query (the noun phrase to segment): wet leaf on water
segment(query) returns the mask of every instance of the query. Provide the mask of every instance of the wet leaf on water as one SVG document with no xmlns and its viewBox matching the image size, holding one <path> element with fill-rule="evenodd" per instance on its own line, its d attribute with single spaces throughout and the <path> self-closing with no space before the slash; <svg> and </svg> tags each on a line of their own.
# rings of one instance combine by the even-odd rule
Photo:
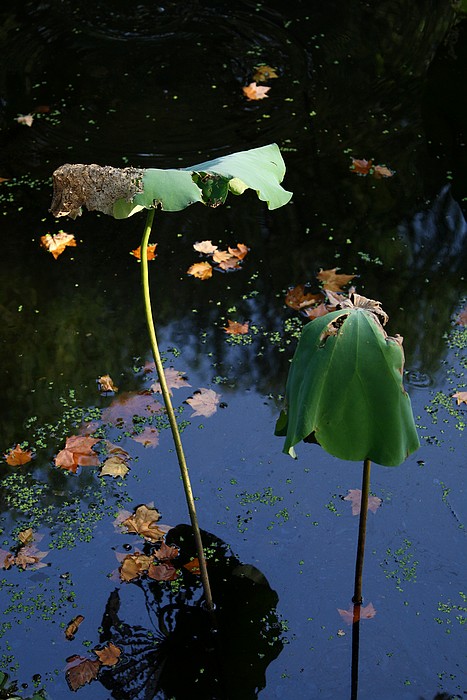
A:
<svg viewBox="0 0 467 700">
<path fill-rule="evenodd" d="M 81 687 L 89 683 L 97 678 L 101 663 L 98 659 L 92 659 L 76 655 L 66 658 L 67 664 L 65 671 L 65 677 L 69 686 L 72 691 L 76 691 Z"/>
<path fill-rule="evenodd" d="M 22 546 L 26 545 L 30 543 L 34 540 L 34 533 L 31 527 L 26 529 L 18 533 L 18 539 Z"/>
<path fill-rule="evenodd" d="M 149 568 L 147 574 L 149 578 L 158 581 L 171 581 L 176 579 L 178 575 L 178 572 L 172 564 L 163 562 L 157 563 L 152 562 Z"/>
<path fill-rule="evenodd" d="M 144 447 L 150 447 L 154 448 L 158 446 L 159 442 L 159 431 L 155 428 L 149 426 L 145 426 L 145 428 L 140 432 L 132 435 L 132 439 L 137 442 L 144 445 Z"/>
<path fill-rule="evenodd" d="M 362 176 L 370 175 L 377 179 L 392 177 L 396 172 L 384 165 L 373 165 L 374 160 L 359 159 L 351 158 L 352 161 L 350 166 L 350 170 L 355 173 Z"/>
<path fill-rule="evenodd" d="M 187 272 L 187 274 L 191 275 L 199 279 L 204 280 L 211 278 L 213 270 L 212 266 L 208 262 L 204 261 L 191 265 Z"/>
<path fill-rule="evenodd" d="M 130 469 L 127 463 L 127 460 L 122 457 L 118 455 L 112 455 L 104 462 L 99 473 L 99 476 L 111 476 L 115 478 L 120 477 L 124 478 Z"/>
<path fill-rule="evenodd" d="M 93 649 L 94 653 L 99 657 L 100 663 L 104 666 L 113 666 L 118 663 L 119 659 L 121 655 L 121 649 L 111 642 L 104 647 L 100 649 L 96 648 Z"/>
<path fill-rule="evenodd" d="M 73 640 L 81 623 L 84 621 L 84 616 L 80 615 L 77 615 L 70 621 L 65 629 L 65 636 L 67 640 Z"/>
<path fill-rule="evenodd" d="M 115 386 L 111 377 L 107 374 L 100 377 L 97 380 L 98 385 L 100 393 L 105 394 L 114 393 L 118 392 L 118 387 Z"/>
<path fill-rule="evenodd" d="M 149 508 L 145 505 L 139 505 L 131 516 L 122 522 L 122 526 L 126 527 L 128 532 L 133 532 L 140 535 L 146 539 L 153 542 L 159 541 L 163 539 L 165 532 L 158 528 L 156 524 L 160 519 L 161 517 L 160 513 L 154 508 Z"/>
<path fill-rule="evenodd" d="M 338 292 L 342 291 L 342 287 L 348 283 L 358 275 L 354 274 L 350 275 L 336 272 L 340 268 L 336 268 L 325 270 L 321 269 L 316 277 L 322 284 L 323 289 Z"/>
<path fill-rule="evenodd" d="M 211 255 L 217 250 L 218 246 L 213 245 L 210 240 L 206 240 L 193 244 L 193 248 L 198 252 L 207 255 Z"/>
<path fill-rule="evenodd" d="M 462 403 L 466 403 L 467 405 L 467 391 L 460 391 L 453 394 L 451 397 L 456 399 L 457 405 L 459 405 Z"/>
<path fill-rule="evenodd" d="M 240 323 L 235 321 L 227 320 L 228 326 L 223 329 L 227 334 L 240 335 L 247 334 L 249 331 L 249 322 Z"/>
<path fill-rule="evenodd" d="M 9 551 L 0 548 L 0 568 L 7 570 L 11 568 L 15 564 L 15 559 L 14 555 Z"/>
<path fill-rule="evenodd" d="M 188 398 L 186 402 L 194 409 L 190 417 L 201 416 L 209 417 L 214 414 L 217 410 L 220 399 L 220 395 L 211 389 L 201 388 L 200 390 L 194 393 L 193 397 Z"/>
<path fill-rule="evenodd" d="M 242 89 L 245 96 L 250 100 L 260 100 L 268 97 L 267 93 L 270 89 L 270 87 L 260 86 L 254 81 L 247 86 L 244 86 Z"/>
<path fill-rule="evenodd" d="M 228 252 L 234 257 L 235 257 L 240 260 L 243 260 L 249 251 L 250 250 L 246 245 L 242 243 L 238 243 L 236 248 L 231 248 L 233 247 L 228 246 Z"/>
<path fill-rule="evenodd" d="M 173 388 L 191 387 L 184 372 L 175 369 L 171 367 L 164 369 L 164 374 L 167 385 L 169 390 Z M 157 393 L 161 393 L 161 388 L 159 380 L 150 386 L 153 392 Z M 172 395 L 171 391 L 168 392 Z"/>
<path fill-rule="evenodd" d="M 179 549 L 177 546 L 173 546 L 167 545 L 165 541 L 163 541 L 160 547 L 154 549 L 154 555 L 156 559 L 160 562 L 166 562 L 175 559 L 179 554 Z"/>
<path fill-rule="evenodd" d="M 55 465 L 63 469 L 76 473 L 78 466 L 99 466 L 99 457 L 92 449 L 93 445 L 100 440 L 91 437 L 83 436 L 72 436 L 66 439 L 65 448 L 58 453 L 55 459 Z"/>
<path fill-rule="evenodd" d="M 63 232 L 65 231 L 60 231 L 56 234 L 47 234 L 40 237 L 41 245 L 57 259 L 61 253 L 65 250 L 66 247 L 76 247 L 76 241 L 74 235 Z"/>
<path fill-rule="evenodd" d="M 34 456 L 33 452 L 27 449 L 23 450 L 18 443 L 16 446 L 4 454 L 5 461 L 11 466 L 20 466 L 26 464 L 32 460 Z"/>
<path fill-rule="evenodd" d="M 347 610 L 338 609 L 339 614 L 347 624 L 353 624 L 355 617 L 355 622 L 359 619 L 363 620 L 373 618 L 376 614 L 376 610 L 371 602 L 366 606 L 355 606 L 351 605 Z"/>
<path fill-rule="evenodd" d="M 18 567 L 23 569 L 30 568 L 36 570 L 48 566 L 41 561 L 47 556 L 49 552 L 40 552 L 34 544 L 30 544 L 20 549 L 14 560 L 14 562 Z"/>
<path fill-rule="evenodd" d="M 157 243 L 153 244 L 147 244 L 147 260 L 149 261 L 153 260 L 157 257 L 156 250 L 158 244 Z M 138 248 L 131 251 L 130 250 L 130 254 L 134 256 L 140 263 L 141 259 L 141 246 L 138 246 Z"/>
<path fill-rule="evenodd" d="M 218 265 L 218 269 L 226 271 L 234 271 L 240 269 L 240 261 L 236 256 L 232 256 L 222 261 Z"/>
<path fill-rule="evenodd" d="M 264 82 L 279 77 L 276 72 L 275 69 L 267 65 L 261 65 L 254 68 L 253 80 L 257 82 Z"/>
<path fill-rule="evenodd" d="M 306 293 L 304 284 L 299 284 L 287 291 L 285 299 L 285 304 L 295 310 L 302 310 L 309 307 L 313 307 L 324 302 L 325 298 L 324 294 L 320 292 L 316 294 L 307 292 Z"/>
<path fill-rule="evenodd" d="M 232 256 L 229 252 L 221 250 L 216 250 L 213 254 L 212 258 L 214 262 L 219 263 L 223 263 L 229 260 L 233 257 L 235 258 L 235 256 Z"/>
<path fill-rule="evenodd" d="M 362 491 L 359 489 L 349 489 L 348 494 L 343 500 L 351 502 L 352 506 L 352 515 L 359 515 L 361 510 L 361 501 Z M 382 499 L 378 497 L 370 495 L 368 498 L 368 510 L 369 510 L 375 513 L 382 503 Z"/>
<path fill-rule="evenodd" d="M 373 169 L 373 171 L 372 175 L 377 179 L 391 177 L 394 175 L 395 171 L 392 170 L 385 166 L 380 165 L 376 165 Z"/>
<path fill-rule="evenodd" d="M 153 557 L 137 552 L 135 553 L 126 555 L 123 560 L 119 568 L 120 578 L 123 581 L 128 582 L 140 577 L 142 574 L 147 572 L 150 566 L 153 561 Z"/>
</svg>

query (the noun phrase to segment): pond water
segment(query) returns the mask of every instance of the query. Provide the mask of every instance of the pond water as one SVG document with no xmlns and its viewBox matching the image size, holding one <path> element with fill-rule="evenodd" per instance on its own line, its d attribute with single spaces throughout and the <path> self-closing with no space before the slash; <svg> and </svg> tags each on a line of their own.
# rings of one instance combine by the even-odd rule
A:
<svg viewBox="0 0 467 700">
<path fill-rule="evenodd" d="M 351 606 L 358 527 L 347 493 L 361 487 L 362 464 L 337 460 L 316 445 L 299 444 L 297 461 L 282 453 L 283 439 L 274 436 L 290 363 L 305 317 L 285 304 L 286 291 L 302 283 L 318 292 L 317 272 L 332 269 L 352 276 L 358 293 L 380 301 L 390 318 L 388 332 L 404 336 L 407 386 L 422 446 L 399 467 L 372 466 L 371 493 L 383 502 L 369 515 L 363 583 L 364 604 L 377 613 L 360 621 L 358 699 L 363 700 L 462 698 L 466 693 L 465 407 L 451 396 L 465 390 L 466 221 L 466 18 L 453 1 L 314 2 L 111 2 L 3 0 L 1 9 L 0 130 L 0 203 L 2 212 L 0 385 L 2 454 L 18 444 L 33 450 L 36 458 L 20 467 L 1 462 L 0 698 L 126 698 L 338 699 L 351 697 L 352 627 L 341 613 Z M 160 410 L 140 288 L 140 263 L 129 253 L 140 245 L 144 214 L 120 221 L 89 211 L 74 220 L 51 216 L 52 172 L 65 162 L 175 168 L 277 142 L 287 167 L 283 186 L 294 194 L 289 204 L 271 212 L 250 190 L 214 210 L 198 205 L 176 213 L 157 212 L 151 241 L 158 244 L 150 275 L 158 337 L 166 368 L 178 371 L 172 391 L 202 528 L 212 557 L 213 592 L 218 605 L 220 639 L 213 640 L 202 609 L 199 577 L 182 566 L 175 582 L 157 582 L 143 576 L 124 583 L 117 571 L 124 555 L 143 550 L 143 540 L 115 525 L 115 516 L 143 504 L 158 509 L 186 563 L 194 553 L 186 524 L 189 518 L 170 431 Z M 100 466 L 81 466 L 75 474 L 53 463 L 68 437 L 93 432 L 102 465 L 109 442 L 126 451 L 130 471 L 123 477 L 99 476 Z M 250 250 L 237 271 L 200 280 L 186 273 L 191 264 L 205 259 L 192 246 L 205 239 L 222 249 L 244 243 Z M 243 92 L 260 64 L 275 69 L 265 99 L 248 100 Z M 35 534 L 36 564 L 8 565 L 22 551 L 17 536 L 31 526 Z M 77 240 L 56 259 L 41 246 L 41 237 L 64 230 Z M 187 400 L 203 388 L 216 392 L 212 415 L 199 416 Z M 379 178 L 351 171 L 352 157 L 389 168 L 392 176 Z M 96 652 L 112 642 L 123 652 L 116 665 L 98 665 Z M 226 334 L 227 320 L 250 323 L 246 335 Z M 119 390 L 101 394 L 96 379 L 109 374 Z M 65 628 L 78 614 L 85 618 L 69 640 Z M 84 684 L 84 664 L 99 674 Z M 18 122 L 19 115 L 32 115 L 31 125 Z"/>
</svg>

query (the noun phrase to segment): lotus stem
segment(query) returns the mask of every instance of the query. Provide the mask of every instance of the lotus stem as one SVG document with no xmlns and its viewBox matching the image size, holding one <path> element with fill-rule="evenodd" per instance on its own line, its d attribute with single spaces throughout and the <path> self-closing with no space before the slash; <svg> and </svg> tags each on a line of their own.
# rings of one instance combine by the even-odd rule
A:
<svg viewBox="0 0 467 700">
<path fill-rule="evenodd" d="M 210 611 L 214 610 L 214 604 L 211 591 L 202 541 L 189 474 L 179 431 L 166 380 L 157 340 L 151 304 L 148 269 L 147 248 L 154 218 L 155 209 L 149 209 L 148 212 L 141 244 L 141 260 L 142 282 L 145 311 L 152 352 L 171 429 L 179 465 L 187 503 L 196 544 L 201 577 L 205 598 L 206 607 Z"/>
</svg>

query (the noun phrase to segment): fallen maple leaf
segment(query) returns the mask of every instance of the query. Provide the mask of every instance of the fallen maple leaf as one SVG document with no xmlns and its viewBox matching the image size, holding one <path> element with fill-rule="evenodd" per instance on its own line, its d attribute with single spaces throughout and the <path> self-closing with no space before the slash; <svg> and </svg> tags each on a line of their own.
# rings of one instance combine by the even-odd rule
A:
<svg viewBox="0 0 467 700">
<path fill-rule="evenodd" d="M 100 440 L 91 437 L 83 436 L 70 436 L 66 441 L 65 448 L 58 453 L 55 459 L 55 465 L 66 470 L 76 473 L 78 466 L 99 466 L 99 458 L 97 454 L 92 451 L 92 446 Z"/>
<path fill-rule="evenodd" d="M 18 443 L 15 448 L 13 448 L 8 452 L 3 455 L 7 463 L 11 466 L 18 466 L 23 465 L 29 462 L 33 459 L 33 452 L 29 450 L 23 450 Z"/>
<path fill-rule="evenodd" d="M 359 159 L 351 158 L 351 162 L 350 169 L 358 174 L 363 175 L 367 175 L 370 171 L 372 167 L 373 161 L 371 160 L 369 161 L 365 159 Z"/>
<path fill-rule="evenodd" d="M 130 469 L 128 465 L 126 460 L 122 457 L 117 455 L 112 455 L 104 462 L 99 473 L 99 476 L 111 476 L 115 478 L 120 477 L 125 477 Z"/>
<path fill-rule="evenodd" d="M 348 494 L 343 500 L 351 502 L 352 506 L 352 515 L 358 515 L 361 510 L 361 501 L 362 491 L 359 489 L 349 489 Z M 382 499 L 378 497 L 369 495 L 368 500 L 368 510 L 375 512 L 380 507 L 382 503 Z"/>
<path fill-rule="evenodd" d="M 193 574 L 198 575 L 201 573 L 199 562 L 198 557 L 194 558 L 190 561 L 183 565 L 186 570 Z"/>
<path fill-rule="evenodd" d="M 233 247 L 228 246 L 228 252 L 233 256 L 241 260 L 245 257 L 250 249 L 244 244 L 242 243 L 238 243 L 236 248 L 231 248 Z"/>
<path fill-rule="evenodd" d="M 157 255 L 155 252 L 158 244 L 157 243 L 153 244 L 147 244 L 147 260 L 150 261 L 155 259 Z M 134 250 L 130 251 L 130 254 L 134 256 L 140 263 L 141 259 L 141 246 L 138 246 L 138 248 Z"/>
<path fill-rule="evenodd" d="M 311 306 L 303 309 L 303 313 L 305 314 L 307 318 L 312 320 L 319 317 L 323 316 L 330 312 L 328 305 L 324 303 L 315 306 Z"/>
<path fill-rule="evenodd" d="M 262 65 L 255 67 L 255 71 L 253 75 L 253 79 L 257 82 L 263 82 L 267 81 L 271 79 L 278 78 L 278 76 L 274 68 L 267 65 Z"/>
<path fill-rule="evenodd" d="M 317 279 L 322 282 L 323 289 L 334 291 L 342 291 L 342 287 L 352 280 L 357 274 L 349 275 L 337 273 L 338 267 L 326 270 L 321 269 L 316 276 Z"/>
<path fill-rule="evenodd" d="M 100 663 L 104 666 L 114 666 L 118 661 L 121 654 L 121 649 L 111 642 L 109 644 L 101 649 L 95 648 L 93 649 L 94 653 L 99 657 Z"/>
<path fill-rule="evenodd" d="M 22 546 L 26 545 L 30 543 L 34 540 L 34 533 L 32 529 L 33 528 L 27 528 L 27 529 L 19 532 L 18 535 L 18 539 L 20 542 Z"/>
<path fill-rule="evenodd" d="M 65 670 L 65 677 L 69 686 L 72 691 L 75 691 L 86 684 L 97 678 L 101 662 L 97 659 L 92 659 L 76 655 L 66 658 L 67 664 Z"/>
<path fill-rule="evenodd" d="M 14 559 L 14 563 L 20 568 L 25 569 L 29 567 L 33 569 L 38 569 L 47 566 L 47 564 L 41 562 L 47 556 L 49 552 L 40 552 L 34 544 L 31 544 L 21 548 Z"/>
<path fill-rule="evenodd" d="M 242 89 L 245 96 L 250 100 L 259 100 L 268 97 L 267 93 L 270 89 L 270 87 L 262 86 L 258 86 L 256 82 L 251 82 L 248 86 L 244 86 Z"/>
<path fill-rule="evenodd" d="M 350 606 L 348 610 L 337 609 L 341 616 L 347 624 L 353 624 L 354 621 L 358 621 L 360 619 L 372 619 L 376 614 L 376 610 L 371 602 L 366 606 Z"/>
<path fill-rule="evenodd" d="M 195 392 L 193 396 L 187 399 L 186 401 L 194 410 L 190 417 L 201 416 L 209 417 L 214 414 L 217 410 L 220 399 L 220 395 L 210 389 L 202 388 Z"/>
<path fill-rule="evenodd" d="M 177 571 L 173 565 L 169 563 L 154 563 L 154 562 L 150 565 L 147 573 L 149 578 L 159 581 L 171 581 L 176 579 L 178 575 Z"/>
<path fill-rule="evenodd" d="M 164 374 L 167 385 L 170 395 L 172 395 L 170 389 L 174 388 L 191 387 L 184 372 L 175 369 L 170 367 L 164 370 Z M 159 380 L 150 386 L 153 392 L 157 393 L 161 393 L 161 388 Z"/>
<path fill-rule="evenodd" d="M 159 562 L 166 562 L 175 559 L 179 554 L 179 548 L 173 545 L 169 545 L 164 541 L 162 541 L 159 547 L 154 549 L 154 555 Z"/>
<path fill-rule="evenodd" d="M 325 298 L 324 294 L 320 292 L 316 294 L 305 292 L 305 284 L 300 284 L 286 291 L 285 304 L 291 308 L 297 310 L 302 310 L 308 307 L 316 306 L 320 303 L 324 302 Z"/>
<path fill-rule="evenodd" d="M 78 615 L 70 621 L 65 629 L 65 636 L 67 640 L 73 640 L 80 625 L 84 620 L 84 616 Z"/>
<path fill-rule="evenodd" d="M 234 321 L 228 320 L 228 326 L 223 329 L 228 334 L 238 335 L 239 334 L 247 334 L 249 331 L 249 322 L 247 321 L 243 323 L 244 324 Z"/>
<path fill-rule="evenodd" d="M 453 394 L 452 397 L 456 399 L 457 405 L 459 405 L 462 403 L 466 403 L 467 405 L 467 391 L 461 391 Z"/>
<path fill-rule="evenodd" d="M 148 570 L 153 561 L 153 557 L 137 552 L 133 554 L 129 554 L 125 556 L 119 569 L 121 580 L 128 582 L 139 577 Z"/>
<path fill-rule="evenodd" d="M 146 539 L 152 542 L 162 541 L 165 534 L 165 532 L 157 527 L 156 523 L 160 520 L 161 516 L 157 509 L 153 508 L 149 508 L 145 505 L 139 505 L 132 515 L 121 523 L 121 525 L 126 527 L 128 532 L 133 532 L 140 535 Z"/>
<path fill-rule="evenodd" d="M 236 256 L 232 256 L 229 252 L 217 249 L 213 254 L 213 261 L 217 263 L 222 263 L 228 260 L 233 257 L 237 257 Z"/>
<path fill-rule="evenodd" d="M 386 167 L 387 166 L 375 165 L 373 169 L 372 175 L 377 179 L 385 178 L 393 176 L 395 171 L 392 170 Z"/>
<path fill-rule="evenodd" d="M 232 256 L 227 259 L 219 263 L 218 268 L 219 268 L 225 271 L 234 271 L 240 269 L 240 265 L 241 261 L 235 256 Z"/>
<path fill-rule="evenodd" d="M 193 247 L 196 251 L 206 255 L 212 255 L 216 251 L 218 247 L 212 244 L 211 240 L 205 240 L 205 241 L 194 243 Z"/>
<path fill-rule="evenodd" d="M 196 263 L 190 266 L 186 273 L 202 280 L 208 279 L 208 278 L 212 277 L 213 268 L 209 263 L 204 261 L 205 262 Z"/>
<path fill-rule="evenodd" d="M 6 550 L 0 549 L 0 567 L 7 570 L 11 568 L 15 563 L 14 556 L 11 552 Z"/>
<path fill-rule="evenodd" d="M 118 387 L 115 386 L 112 379 L 109 375 L 103 375 L 97 379 L 98 384 L 100 393 L 105 394 L 118 392 Z"/>
<path fill-rule="evenodd" d="M 29 114 L 25 115 L 19 115 L 16 119 L 16 121 L 20 124 L 22 124 L 31 127 L 34 120 L 34 116 L 32 114 Z"/>
<path fill-rule="evenodd" d="M 64 251 L 66 247 L 76 247 L 76 241 L 73 234 L 68 234 L 63 231 L 59 231 L 56 235 L 48 234 L 40 237 L 41 245 L 57 259 L 60 254 Z"/>
</svg>

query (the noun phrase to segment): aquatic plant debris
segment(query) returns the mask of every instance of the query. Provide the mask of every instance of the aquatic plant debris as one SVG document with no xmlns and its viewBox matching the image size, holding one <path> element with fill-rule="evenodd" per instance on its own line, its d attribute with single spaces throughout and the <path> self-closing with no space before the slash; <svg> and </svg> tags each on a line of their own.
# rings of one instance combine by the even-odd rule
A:
<svg viewBox="0 0 467 700">
<path fill-rule="evenodd" d="M 47 234 L 41 237 L 41 245 L 57 259 L 62 254 L 66 247 L 76 247 L 76 241 L 73 234 L 69 234 L 63 231 L 60 231 L 56 234 Z"/>
<path fill-rule="evenodd" d="M 221 398 L 219 394 L 213 390 L 205 388 L 200 388 L 200 390 L 196 391 L 193 396 L 187 399 L 186 402 L 194 409 L 190 417 L 199 416 L 210 417 L 216 412 Z"/>
<path fill-rule="evenodd" d="M 152 244 L 149 243 L 147 247 L 147 260 L 150 261 L 154 260 L 157 256 L 156 251 L 155 253 L 158 243 Z M 130 250 L 130 254 L 134 256 L 140 263 L 141 259 L 141 246 L 137 246 L 139 247 L 135 249 L 131 251 Z"/>
<path fill-rule="evenodd" d="M 257 85 L 257 82 L 253 82 L 248 85 L 242 88 L 245 96 L 250 100 L 260 100 L 268 97 L 267 93 L 270 89 L 270 87 L 266 86 Z"/>
<path fill-rule="evenodd" d="M 91 449 L 99 440 L 95 438 L 77 435 L 68 437 L 65 444 L 65 448 L 59 452 L 55 458 L 55 465 L 63 469 L 76 473 L 78 466 L 99 466 L 99 456 Z"/>
<path fill-rule="evenodd" d="M 4 458 L 8 465 L 13 466 L 21 466 L 28 463 L 33 459 L 34 455 L 33 451 L 28 449 L 23 449 L 18 443 L 16 447 L 12 448 L 4 454 Z"/>
</svg>

